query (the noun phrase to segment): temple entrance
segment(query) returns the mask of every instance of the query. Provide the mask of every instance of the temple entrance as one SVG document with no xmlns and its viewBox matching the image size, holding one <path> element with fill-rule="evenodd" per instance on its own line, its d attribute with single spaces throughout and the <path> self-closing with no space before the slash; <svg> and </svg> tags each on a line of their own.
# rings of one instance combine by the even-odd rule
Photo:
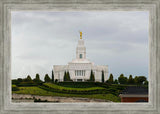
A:
<svg viewBox="0 0 160 114">
<path fill-rule="evenodd" d="M 82 79 L 77 79 L 77 82 L 82 82 Z"/>
</svg>

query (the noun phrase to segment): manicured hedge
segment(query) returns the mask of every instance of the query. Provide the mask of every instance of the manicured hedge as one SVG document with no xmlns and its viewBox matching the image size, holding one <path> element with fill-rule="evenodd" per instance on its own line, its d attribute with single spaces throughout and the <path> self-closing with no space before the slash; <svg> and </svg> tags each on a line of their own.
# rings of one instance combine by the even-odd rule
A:
<svg viewBox="0 0 160 114">
<path fill-rule="evenodd" d="M 18 84 L 17 85 L 17 86 L 22 87 L 28 87 L 33 86 L 37 86 L 37 84 L 33 82 L 22 82 Z"/>
<path fill-rule="evenodd" d="M 73 94 L 84 94 L 82 95 L 87 94 L 110 94 L 110 93 L 114 95 L 118 96 L 123 89 L 125 88 L 124 86 L 116 85 L 110 85 L 103 83 L 92 82 L 90 83 L 89 81 L 90 85 L 95 85 L 95 87 L 83 88 L 76 88 L 66 87 L 51 83 L 44 83 L 41 85 L 39 85 L 40 88 L 45 90 L 58 93 Z M 65 82 L 65 84 L 67 84 L 71 85 L 71 82 Z M 79 82 L 79 84 L 82 84 L 82 82 Z M 78 83 L 73 83 L 76 84 Z M 86 83 L 88 83 L 87 81 Z"/>
<path fill-rule="evenodd" d="M 108 93 L 105 88 L 99 87 L 84 88 L 72 88 L 64 87 L 57 85 L 49 83 L 44 83 L 43 86 L 38 86 L 42 89 L 44 89 L 48 91 L 56 92 L 60 93 L 75 94 L 95 94 Z"/>
<path fill-rule="evenodd" d="M 76 88 L 84 88 L 95 87 L 99 86 L 97 87 L 106 87 L 109 85 L 107 83 L 93 82 L 58 82 L 60 83 L 56 83 L 56 85 L 67 87 Z"/>
<path fill-rule="evenodd" d="M 44 83 L 43 85 L 47 86 L 47 87 L 55 89 L 58 89 L 63 90 L 61 89 L 66 90 L 80 90 L 78 91 L 91 90 L 101 89 L 105 90 L 105 88 L 101 87 L 97 87 L 83 88 L 72 88 L 60 86 L 52 83 Z"/>
<path fill-rule="evenodd" d="M 125 85 L 114 84 L 110 85 L 106 83 L 94 82 L 67 82 L 51 83 L 46 83 L 36 84 L 32 82 L 22 82 L 18 84 L 17 83 L 18 87 L 32 87 L 32 86 L 36 87 L 40 87 L 42 89 L 53 92 L 67 94 L 80 94 L 84 95 L 87 94 L 85 95 L 89 94 L 87 95 L 96 94 L 110 94 L 110 93 L 117 96 L 121 93 L 121 91 L 127 86 Z M 16 89 L 13 89 L 13 91 L 16 91 Z"/>
<path fill-rule="evenodd" d="M 57 85 L 66 87 L 77 88 L 86 88 L 93 87 L 97 87 L 97 85 L 93 82 L 60 82 L 55 84 L 57 84 Z"/>
</svg>

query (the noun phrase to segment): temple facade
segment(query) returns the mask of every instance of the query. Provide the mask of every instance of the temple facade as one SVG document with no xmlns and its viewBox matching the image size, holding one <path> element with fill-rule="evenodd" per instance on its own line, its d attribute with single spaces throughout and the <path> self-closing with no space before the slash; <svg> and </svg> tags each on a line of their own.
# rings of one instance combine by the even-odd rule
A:
<svg viewBox="0 0 160 114">
<path fill-rule="evenodd" d="M 76 50 L 76 58 L 72 60 L 72 61 L 67 64 L 69 65 L 55 65 L 53 66 L 54 76 L 54 80 L 63 81 L 65 71 L 68 72 L 69 72 L 71 80 L 80 82 L 89 80 L 90 78 L 90 74 L 92 69 L 95 79 L 96 82 L 102 82 L 102 70 L 104 73 L 104 81 L 108 80 L 108 65 L 94 65 L 94 63 L 87 59 L 86 56 L 86 48 L 84 44 L 84 40 L 82 38 L 82 32 L 80 32 L 80 39 L 78 40 L 78 44 Z"/>
</svg>

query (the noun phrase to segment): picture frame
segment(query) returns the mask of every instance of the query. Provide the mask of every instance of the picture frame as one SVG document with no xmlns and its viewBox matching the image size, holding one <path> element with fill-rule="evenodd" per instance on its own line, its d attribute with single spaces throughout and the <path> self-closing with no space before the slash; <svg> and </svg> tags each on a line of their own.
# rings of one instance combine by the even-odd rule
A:
<svg viewBox="0 0 160 114">
<path fill-rule="evenodd" d="M 160 92 L 160 75 L 159 77 L 160 71 L 160 50 L 159 46 L 160 42 L 159 38 L 160 34 L 159 30 L 160 26 L 160 18 L 159 20 L 160 12 L 160 0 L 99 0 L 101 1 L 95 0 L 66 0 L 68 1 L 62 0 L 5 0 L 0 0 L 0 59 L 0 85 L 1 83 L 0 90 L 0 113 L 4 113 L 21 114 L 28 114 L 26 113 L 35 114 L 40 114 L 45 113 L 49 114 L 53 113 L 57 114 L 58 113 L 71 113 L 75 114 L 80 113 L 90 113 L 95 114 L 99 113 L 116 114 L 143 114 L 141 113 L 150 114 L 156 114 L 160 113 L 160 98 L 159 100 Z M 46 11 L 87 11 L 130 11 L 149 11 L 149 78 L 149 103 L 12 103 L 11 100 L 11 40 L 12 42 L 11 35 L 11 11 L 21 11 L 23 10 L 28 11 L 48 10 Z"/>
</svg>

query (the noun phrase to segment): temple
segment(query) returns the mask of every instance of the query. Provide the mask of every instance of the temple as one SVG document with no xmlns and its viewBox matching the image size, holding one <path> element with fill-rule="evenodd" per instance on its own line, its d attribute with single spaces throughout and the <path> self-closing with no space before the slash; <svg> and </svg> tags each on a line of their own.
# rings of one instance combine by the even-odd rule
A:
<svg viewBox="0 0 160 114">
<path fill-rule="evenodd" d="M 63 78 L 64 80 L 64 75 L 65 71 L 70 73 L 70 78 L 71 80 L 80 82 L 84 81 L 88 81 L 90 78 L 90 74 L 92 69 L 95 79 L 96 82 L 102 82 L 102 70 L 104 73 L 104 80 L 105 82 L 108 78 L 108 66 L 106 65 L 94 65 L 94 63 L 90 61 L 86 58 L 86 48 L 84 44 L 84 40 L 82 38 L 82 32 L 80 32 L 80 39 L 78 40 L 78 44 L 76 50 L 76 58 L 72 60 L 72 61 L 67 64 L 69 65 L 55 65 L 53 66 L 54 76 L 54 80 L 58 80 L 60 83 L 60 81 L 64 81 Z"/>
</svg>

